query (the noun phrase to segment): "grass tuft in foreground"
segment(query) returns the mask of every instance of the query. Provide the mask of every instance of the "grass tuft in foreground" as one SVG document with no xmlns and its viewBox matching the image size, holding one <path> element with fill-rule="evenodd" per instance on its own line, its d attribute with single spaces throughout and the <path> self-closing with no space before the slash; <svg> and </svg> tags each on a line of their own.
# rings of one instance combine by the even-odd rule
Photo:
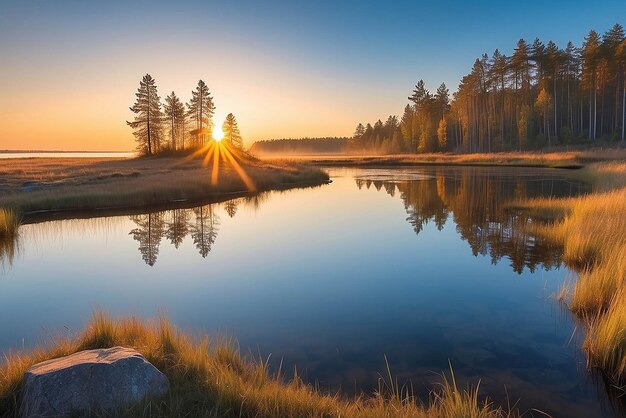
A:
<svg viewBox="0 0 626 418">
<path fill-rule="evenodd" d="M 280 375 L 274 376 L 269 373 L 267 361 L 253 361 L 242 358 L 233 342 L 219 340 L 193 339 L 177 330 L 165 320 L 149 323 L 133 318 L 113 320 L 101 313 L 96 313 L 84 332 L 74 340 L 60 339 L 48 348 L 36 350 L 28 354 L 10 354 L 0 368 L 0 416 L 16 416 L 19 405 L 19 396 L 24 372 L 35 363 L 83 350 L 116 346 L 133 347 L 170 378 L 171 392 L 164 398 L 146 400 L 143 404 L 118 412 L 123 416 L 146 416 L 199 417 L 203 416 L 284 417 L 439 417 L 443 418 L 464 417 L 468 418 L 509 417 L 514 415 L 479 399 L 478 388 L 459 390 L 452 373 L 449 379 L 444 375 L 440 386 L 432 392 L 428 405 L 421 404 L 406 386 L 399 386 L 390 375 L 372 397 L 348 400 L 336 395 L 325 394 L 304 383 L 297 377 L 286 383 Z"/>
<path fill-rule="evenodd" d="M 13 210 L 0 208 L 0 238 L 14 238 L 17 234 L 20 223 L 20 220 L 18 216 Z"/>
<path fill-rule="evenodd" d="M 533 226 L 536 233 L 563 245 L 564 249 L 564 261 L 579 272 L 578 280 L 566 291 L 560 292 L 559 297 L 567 301 L 571 310 L 577 314 L 587 326 L 587 333 L 584 345 L 588 355 L 589 366 L 600 369 L 617 386 L 623 386 L 626 381 L 626 163 L 611 163 L 592 167 L 588 177 L 601 186 L 597 188 L 605 191 L 568 199 L 538 199 L 524 204 L 530 212 L 544 219 L 559 212 L 555 222 Z"/>
</svg>

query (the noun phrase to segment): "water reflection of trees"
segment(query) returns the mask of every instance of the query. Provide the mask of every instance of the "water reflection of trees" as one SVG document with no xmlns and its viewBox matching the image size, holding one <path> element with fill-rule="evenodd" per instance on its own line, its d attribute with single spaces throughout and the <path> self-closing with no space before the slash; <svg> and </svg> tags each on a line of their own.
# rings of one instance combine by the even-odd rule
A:
<svg viewBox="0 0 626 418">
<path fill-rule="evenodd" d="M 139 244 L 139 250 L 145 263 L 152 266 L 156 263 L 162 238 L 166 238 L 177 250 L 185 238 L 189 235 L 202 258 L 207 257 L 216 240 L 220 223 L 220 219 L 216 212 L 217 205 L 212 204 L 188 209 L 176 209 L 131 216 L 130 219 L 137 225 L 130 233 Z M 234 216 L 240 199 L 225 202 L 224 207 L 229 216 Z"/>
<path fill-rule="evenodd" d="M 130 218 L 137 226 L 128 233 L 139 243 L 139 250 L 145 263 L 152 266 L 156 263 L 163 238 L 169 241 L 177 250 L 188 235 L 191 239 L 198 252 L 203 258 L 207 257 L 216 241 L 219 229 L 220 218 L 216 211 L 221 206 L 226 214 L 231 218 L 235 216 L 241 206 L 255 211 L 269 198 L 269 193 L 259 193 L 230 200 L 220 204 L 212 204 L 184 209 L 175 209 L 130 216 Z"/>
<path fill-rule="evenodd" d="M 526 266 L 531 272 L 540 266 L 547 269 L 560 266 L 562 249 L 558 246 L 528 235 L 526 226 L 532 221 L 529 217 L 507 209 L 507 204 L 515 200 L 543 196 L 567 196 L 582 193 L 584 186 L 569 182 L 554 174 L 510 175 L 494 169 L 456 168 L 429 169 L 424 179 L 399 181 L 362 177 L 357 179 L 357 186 L 369 188 L 373 185 L 378 191 L 383 189 L 393 197 L 398 192 L 408 215 L 407 220 L 418 235 L 428 223 L 433 222 L 440 231 L 451 216 L 462 239 L 468 242 L 474 255 L 489 256 L 495 265 L 504 257 L 508 258 L 514 271 L 521 273 Z"/>
</svg>

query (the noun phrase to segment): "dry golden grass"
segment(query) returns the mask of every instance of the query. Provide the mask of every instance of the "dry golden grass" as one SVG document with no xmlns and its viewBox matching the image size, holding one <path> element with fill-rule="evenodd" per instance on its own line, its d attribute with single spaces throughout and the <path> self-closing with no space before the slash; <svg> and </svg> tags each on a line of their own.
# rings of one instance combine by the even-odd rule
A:
<svg viewBox="0 0 626 418">
<path fill-rule="evenodd" d="M 267 361 L 244 359 L 232 343 L 205 338 L 196 340 L 180 332 L 163 319 L 158 322 L 147 323 L 135 318 L 113 320 L 97 312 L 85 331 L 74 340 L 60 339 L 46 349 L 39 349 L 30 353 L 8 355 L 0 369 L 0 416 L 14 416 L 19 406 L 19 395 L 24 373 L 30 366 L 45 360 L 70 354 L 80 350 L 117 346 L 134 347 L 169 377 L 171 385 L 170 393 L 164 398 L 150 399 L 139 405 L 119 411 L 120 416 L 223 417 L 231 416 L 252 417 L 415 417 L 470 418 L 505 417 L 518 416 L 479 400 L 477 388 L 464 390 L 458 388 L 453 374 L 442 379 L 441 386 L 433 391 L 427 405 L 421 404 L 406 387 L 399 387 L 390 374 L 378 392 L 368 398 L 344 399 L 337 395 L 324 394 L 297 378 L 287 382 L 279 376 L 272 376 L 268 370 Z"/>
<path fill-rule="evenodd" d="M 13 238 L 17 233 L 19 227 L 20 221 L 19 217 L 13 210 L 0 208 L 0 239 L 4 239 Z"/>
<path fill-rule="evenodd" d="M 249 189 L 231 164 L 221 164 L 217 184 L 212 183 L 212 165 L 204 166 L 201 158 L 189 159 L 180 156 L 126 159 L 92 159 L 36 158 L 7 160 L 0 170 L 0 207 L 9 208 L 23 215 L 27 222 L 42 212 L 144 207 L 183 201 L 200 201 L 227 195 L 247 193 Z M 284 164 L 272 164 L 248 158 L 240 159 L 241 166 L 254 183 L 256 191 L 260 191 L 323 183 L 328 180 L 328 175 L 315 168 Z"/>
<path fill-rule="evenodd" d="M 620 149 L 597 149 L 586 151 L 523 152 L 481 153 L 464 154 L 446 153 L 379 155 L 363 155 L 307 156 L 298 156 L 268 157 L 266 161 L 294 161 L 311 163 L 321 165 L 389 166 L 412 165 L 467 165 L 490 166 L 516 166 L 539 167 L 579 167 L 592 162 L 626 159 L 626 150 Z"/>
<path fill-rule="evenodd" d="M 563 290 L 558 297 L 568 301 L 570 307 L 587 325 L 587 334 L 584 344 L 588 354 L 589 366 L 600 369 L 619 386 L 626 382 L 626 163 L 601 163 L 588 168 L 585 175 L 604 190 L 608 187 L 619 187 L 615 190 L 599 192 L 579 197 L 559 200 L 551 199 L 541 199 L 523 203 L 529 211 L 547 218 L 559 214 L 555 222 L 533 226 L 534 232 L 563 245 L 565 263 L 579 271 L 579 276 L 566 296 Z"/>
</svg>

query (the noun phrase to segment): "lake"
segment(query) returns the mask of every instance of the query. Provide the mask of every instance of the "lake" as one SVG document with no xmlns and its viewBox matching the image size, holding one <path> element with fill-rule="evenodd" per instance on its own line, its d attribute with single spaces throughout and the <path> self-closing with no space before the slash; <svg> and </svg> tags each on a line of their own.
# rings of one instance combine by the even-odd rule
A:
<svg viewBox="0 0 626 418">
<path fill-rule="evenodd" d="M 579 349 L 583 330 L 552 296 L 573 275 L 561 263 L 561 248 L 529 236 L 524 229 L 532 220 L 505 207 L 516 199 L 543 196 L 569 196 L 587 192 L 587 186 L 568 180 L 562 171 L 524 168 L 428 167 L 423 168 L 365 169 L 328 168 L 333 183 L 318 187 L 275 192 L 198 207 L 134 215 L 45 222 L 22 226 L 18 243 L 5 243 L 0 249 L 3 259 L 0 276 L 0 350 L 27 348 L 52 336 L 77 333 L 97 308 L 112 314 L 154 317 L 162 312 L 184 330 L 235 337 L 245 353 L 272 355 L 275 366 L 282 358 L 284 371 L 297 367 L 300 375 L 325 390 L 370 394 L 386 371 L 385 356 L 400 383 L 411 381 L 416 392 L 424 397 L 451 364 L 461 384 L 480 382 L 481 392 L 500 404 L 517 403 L 522 412 L 532 407 L 560 417 L 616 416 L 601 384 L 586 371 L 584 353 Z"/>
</svg>

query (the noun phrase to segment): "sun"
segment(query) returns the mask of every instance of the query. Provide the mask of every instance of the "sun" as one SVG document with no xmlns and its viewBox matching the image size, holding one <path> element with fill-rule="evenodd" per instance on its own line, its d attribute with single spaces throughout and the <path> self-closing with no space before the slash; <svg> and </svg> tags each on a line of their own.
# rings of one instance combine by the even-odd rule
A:
<svg viewBox="0 0 626 418">
<path fill-rule="evenodd" d="M 222 131 L 222 130 L 217 129 L 219 130 L 215 130 L 213 133 L 214 140 L 217 142 L 219 142 L 223 139 L 224 135 Z"/>
</svg>

